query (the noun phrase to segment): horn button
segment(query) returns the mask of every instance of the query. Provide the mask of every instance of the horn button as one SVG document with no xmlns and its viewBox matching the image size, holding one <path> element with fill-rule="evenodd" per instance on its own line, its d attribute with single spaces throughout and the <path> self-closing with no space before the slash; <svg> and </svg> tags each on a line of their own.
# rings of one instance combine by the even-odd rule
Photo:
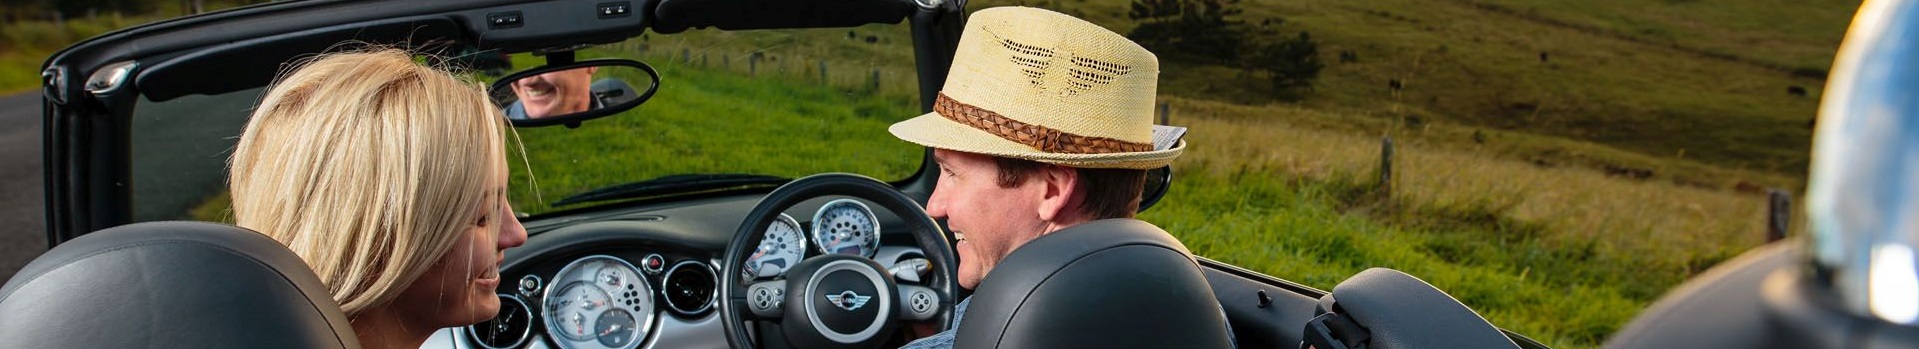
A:
<svg viewBox="0 0 1919 349">
<path fill-rule="evenodd" d="M 875 262 L 861 257 L 845 255 L 823 255 L 804 261 L 793 270 L 799 272 L 796 279 L 804 280 L 802 292 L 788 292 L 786 303 L 792 309 L 798 304 L 803 311 L 787 311 L 785 322 L 789 325 L 807 325 L 811 330 L 787 334 L 810 338 L 793 338 L 797 344 L 818 341 L 826 347 L 876 347 L 894 327 L 896 295 L 895 283 Z"/>
<path fill-rule="evenodd" d="M 818 286 L 810 293 L 812 310 L 829 331 L 850 335 L 859 333 L 878 318 L 880 305 L 872 299 L 880 295 L 877 288 L 868 276 L 855 271 L 842 269 L 824 273 Z"/>
</svg>

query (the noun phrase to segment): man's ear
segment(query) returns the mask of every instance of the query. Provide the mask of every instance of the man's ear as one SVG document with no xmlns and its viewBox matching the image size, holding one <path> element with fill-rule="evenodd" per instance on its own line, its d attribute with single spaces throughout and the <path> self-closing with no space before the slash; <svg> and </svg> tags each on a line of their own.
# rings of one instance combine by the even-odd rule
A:
<svg viewBox="0 0 1919 349">
<path fill-rule="evenodd" d="M 1071 167 L 1049 164 L 1045 164 L 1036 174 L 1039 178 L 1042 191 L 1041 202 L 1038 208 L 1039 218 L 1045 221 L 1052 222 L 1060 221 L 1064 218 L 1077 215 L 1075 209 L 1082 199 L 1080 194 L 1076 192 L 1078 177 L 1078 171 Z"/>
</svg>

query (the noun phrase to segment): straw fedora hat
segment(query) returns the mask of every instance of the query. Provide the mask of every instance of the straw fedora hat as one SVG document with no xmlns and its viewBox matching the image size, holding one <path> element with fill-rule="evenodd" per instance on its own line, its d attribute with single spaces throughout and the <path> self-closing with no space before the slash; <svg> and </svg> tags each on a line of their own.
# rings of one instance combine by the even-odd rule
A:
<svg viewBox="0 0 1919 349">
<path fill-rule="evenodd" d="M 1080 168 L 1151 169 L 1169 165 L 1185 148 L 1183 140 L 1158 149 L 1154 146 L 1153 111 L 1159 67 L 1156 56 L 1122 36 L 1091 23 L 1056 12 L 1028 7 L 1000 7 L 976 11 L 968 20 L 958 45 L 954 62 L 931 113 L 894 124 L 888 130 L 898 138 L 929 147 L 1042 162 Z"/>
</svg>

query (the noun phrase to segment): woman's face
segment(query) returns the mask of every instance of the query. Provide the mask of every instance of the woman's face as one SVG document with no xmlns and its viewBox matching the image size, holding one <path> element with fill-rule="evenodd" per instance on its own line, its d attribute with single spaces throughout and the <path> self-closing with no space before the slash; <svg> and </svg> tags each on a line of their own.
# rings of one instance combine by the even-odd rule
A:
<svg viewBox="0 0 1919 349">
<path fill-rule="evenodd" d="M 525 229 L 513 214 L 502 188 L 491 195 L 487 209 L 498 210 L 497 221 L 491 221 L 484 215 L 470 225 L 438 261 L 403 291 L 393 304 L 405 314 L 422 318 L 417 319 L 437 328 L 467 325 L 487 320 L 495 316 L 500 306 L 496 291 L 501 282 L 499 268 L 504 250 L 523 244 L 528 239 Z"/>
</svg>

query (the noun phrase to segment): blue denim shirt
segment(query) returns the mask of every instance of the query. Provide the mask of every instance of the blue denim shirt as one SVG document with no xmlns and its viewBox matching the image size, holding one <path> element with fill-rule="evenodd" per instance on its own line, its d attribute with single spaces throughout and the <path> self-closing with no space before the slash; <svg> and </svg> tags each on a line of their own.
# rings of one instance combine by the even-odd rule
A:
<svg viewBox="0 0 1919 349">
<path fill-rule="evenodd" d="M 949 349 L 954 347 L 954 342 L 957 329 L 965 313 L 967 307 L 970 302 L 970 297 L 964 299 L 954 307 L 954 316 L 952 321 L 950 327 L 934 335 L 916 340 L 901 347 L 901 349 Z"/>
<path fill-rule="evenodd" d="M 954 347 L 956 331 L 963 318 L 967 307 L 970 302 L 970 296 L 954 306 L 954 317 L 950 327 L 934 335 L 916 340 L 901 347 L 901 349 L 950 349 Z M 1227 323 L 1227 331 L 1230 342 L 1236 347 L 1237 343 L 1229 323 Z"/>
</svg>

